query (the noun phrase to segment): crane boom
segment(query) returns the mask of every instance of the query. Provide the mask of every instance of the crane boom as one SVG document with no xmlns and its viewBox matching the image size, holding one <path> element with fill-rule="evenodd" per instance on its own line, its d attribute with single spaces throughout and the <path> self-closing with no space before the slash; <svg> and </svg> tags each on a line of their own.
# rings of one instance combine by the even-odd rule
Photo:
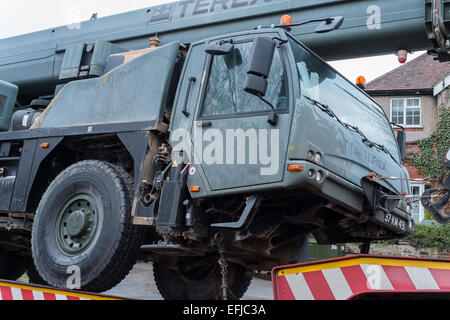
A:
<svg viewBox="0 0 450 320">
<path fill-rule="evenodd" d="M 291 15 L 294 22 L 336 16 L 344 16 L 345 20 L 339 31 L 328 34 L 314 35 L 315 26 L 304 26 L 293 29 L 291 34 L 326 60 L 333 60 L 371 55 L 392 53 L 402 49 L 410 51 L 434 49 L 442 61 L 449 58 L 447 47 L 450 27 L 450 0 L 379 0 L 375 1 L 357 0 L 311 0 L 307 1 L 277 0 L 182 0 L 179 1 L 89 21 L 0 40 L 0 79 L 19 85 L 22 94 L 50 93 L 59 80 L 66 49 L 75 44 L 92 44 L 98 40 L 110 42 L 126 50 L 140 49 L 148 47 L 148 36 L 158 35 L 164 45 L 175 40 L 189 43 L 218 35 L 252 29 L 260 25 L 277 24 L 283 14 Z"/>
</svg>

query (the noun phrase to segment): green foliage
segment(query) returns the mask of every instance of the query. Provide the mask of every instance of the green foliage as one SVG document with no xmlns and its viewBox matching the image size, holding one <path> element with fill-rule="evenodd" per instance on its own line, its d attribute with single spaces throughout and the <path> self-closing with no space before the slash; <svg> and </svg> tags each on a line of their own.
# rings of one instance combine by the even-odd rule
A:
<svg viewBox="0 0 450 320">
<path fill-rule="evenodd" d="M 416 248 L 429 248 L 450 249 L 450 225 L 441 225 L 437 223 L 430 223 L 426 224 L 417 224 L 415 228 L 415 232 L 409 236 L 401 240 L 397 239 L 393 240 L 384 240 L 374 242 L 382 245 L 396 245 L 400 244 L 400 241 L 409 243 L 412 246 Z"/>
<path fill-rule="evenodd" d="M 417 224 L 414 233 L 406 238 L 405 240 L 415 247 L 420 248 L 431 248 L 450 249 L 450 224 L 442 225 L 435 223 L 431 223 L 427 224 Z"/>
<path fill-rule="evenodd" d="M 417 155 L 414 164 L 424 175 L 433 178 L 438 178 L 442 172 L 442 162 L 450 146 L 450 108 L 444 107 L 440 110 L 439 120 L 437 124 L 436 129 L 429 138 L 419 141 L 417 145 L 421 148 L 421 153 Z"/>
<path fill-rule="evenodd" d="M 427 210 L 425 210 L 424 215 L 424 220 L 430 220 L 428 221 L 434 220 L 434 219 L 431 213 Z"/>
</svg>

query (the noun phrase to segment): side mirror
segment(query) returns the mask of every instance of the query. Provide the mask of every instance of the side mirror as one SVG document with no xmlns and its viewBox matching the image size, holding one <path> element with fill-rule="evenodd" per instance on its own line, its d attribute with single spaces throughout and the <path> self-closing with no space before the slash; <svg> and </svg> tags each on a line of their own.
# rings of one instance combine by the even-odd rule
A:
<svg viewBox="0 0 450 320">
<path fill-rule="evenodd" d="M 267 94 L 268 81 L 274 57 L 276 42 L 268 38 L 258 37 L 254 41 L 250 57 L 250 60 L 247 71 L 247 77 L 244 88 L 245 91 L 258 97 L 271 107 L 272 111 L 269 115 L 268 119 L 268 123 L 275 127 L 278 123 L 278 115 L 275 109 L 271 103 L 263 98 Z"/>
<path fill-rule="evenodd" d="M 400 150 L 401 159 L 402 163 L 405 159 L 406 149 L 406 131 L 405 131 L 402 130 L 397 132 L 397 142 L 399 146 Z"/>
<path fill-rule="evenodd" d="M 315 33 L 325 33 L 333 31 L 339 29 L 342 25 L 344 21 L 344 17 L 342 16 L 338 16 L 336 17 L 328 18 L 323 22 L 316 28 Z"/>
<path fill-rule="evenodd" d="M 274 57 L 276 43 L 272 40 L 268 38 L 258 37 L 254 41 L 250 57 L 250 60 L 247 71 L 247 78 L 244 89 L 247 92 L 256 95 L 260 97 L 264 97 L 267 91 L 268 83 L 267 78 L 269 77 Z"/>
<path fill-rule="evenodd" d="M 221 56 L 226 55 L 233 51 L 235 46 L 231 43 L 222 43 L 218 42 L 220 43 L 212 43 L 207 46 L 205 50 L 206 53 L 215 56 Z"/>
</svg>

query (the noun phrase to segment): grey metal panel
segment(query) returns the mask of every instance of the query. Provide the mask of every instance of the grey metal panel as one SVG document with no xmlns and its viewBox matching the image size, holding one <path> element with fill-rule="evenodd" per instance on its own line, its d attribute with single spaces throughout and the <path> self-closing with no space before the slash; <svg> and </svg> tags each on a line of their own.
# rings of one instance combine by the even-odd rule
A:
<svg viewBox="0 0 450 320">
<path fill-rule="evenodd" d="M 65 52 L 63 63 L 61 68 L 60 79 L 73 78 L 78 77 L 80 69 L 81 63 L 86 44 L 82 43 L 77 43 L 69 46 Z"/>
<path fill-rule="evenodd" d="M 133 206 L 133 216 L 137 205 L 134 199 L 137 195 L 137 191 L 139 190 L 139 184 L 138 182 L 142 181 L 142 174 L 144 170 L 144 165 L 145 159 L 147 152 L 150 133 L 149 131 L 145 131 L 141 132 L 133 132 L 119 133 L 118 136 L 119 138 L 133 157 L 134 165 L 134 185 Z"/>
<path fill-rule="evenodd" d="M 45 137 L 78 136 L 84 136 L 104 134 L 116 134 L 120 132 L 147 131 L 152 131 L 159 130 L 160 124 L 156 118 L 149 121 L 140 121 L 117 123 L 110 123 L 94 125 L 93 126 L 89 125 L 69 127 L 53 128 L 42 128 L 38 129 L 9 132 L 0 132 L 0 141 L 5 142 L 19 140 L 27 140 Z"/>
<path fill-rule="evenodd" d="M 180 43 L 175 42 L 151 51 L 111 71 L 100 78 L 76 81 L 67 84 L 54 99 L 31 129 L 42 128 L 70 127 L 74 126 L 107 123 L 114 123 L 162 119 L 173 69 L 179 49 Z"/>
<path fill-rule="evenodd" d="M 29 153 L 23 157 L 22 156 L 23 162 L 27 164 L 21 167 L 24 172 L 29 172 L 28 179 L 28 183 L 25 183 L 27 177 L 20 173 L 19 180 L 22 184 L 16 186 L 15 191 L 13 197 L 13 202 L 15 205 L 15 211 L 21 211 L 23 212 L 27 210 L 28 199 L 30 195 L 31 190 L 35 181 L 36 176 L 42 163 L 46 158 L 59 144 L 63 139 L 63 137 L 55 137 L 51 138 L 41 138 L 36 141 L 36 149 L 34 154 L 32 158 L 31 170 L 29 171 L 28 165 L 31 153 Z M 48 148 L 42 148 L 39 146 L 43 143 L 47 143 L 49 144 Z"/>
<path fill-rule="evenodd" d="M 13 196 L 10 206 L 9 211 L 16 212 L 25 212 L 26 208 L 27 201 L 28 187 L 30 180 L 31 171 L 32 171 L 33 162 L 37 144 L 37 140 L 35 139 L 33 140 L 25 140 L 22 150 L 21 158 L 17 175 Z"/>
<path fill-rule="evenodd" d="M 0 177 L 0 210 L 3 211 L 7 211 L 9 208 L 10 203 L 16 177 L 14 176 L 9 176 L 7 177 Z"/>
<path fill-rule="evenodd" d="M 60 74 L 59 78 L 62 80 L 78 78 L 83 72 L 91 76 L 100 76 L 104 74 L 104 70 L 106 65 L 107 59 L 111 54 L 120 53 L 128 50 L 108 42 L 97 40 L 94 45 L 87 45 L 84 43 L 79 43 L 69 46 L 65 52 Z M 87 58 L 89 55 L 90 59 Z"/>
<path fill-rule="evenodd" d="M 120 47 L 111 43 L 104 41 L 97 40 L 93 48 L 93 55 L 90 64 L 89 76 L 99 76 L 103 75 L 105 70 L 107 59 L 110 55 L 124 52 L 129 50 Z"/>
</svg>

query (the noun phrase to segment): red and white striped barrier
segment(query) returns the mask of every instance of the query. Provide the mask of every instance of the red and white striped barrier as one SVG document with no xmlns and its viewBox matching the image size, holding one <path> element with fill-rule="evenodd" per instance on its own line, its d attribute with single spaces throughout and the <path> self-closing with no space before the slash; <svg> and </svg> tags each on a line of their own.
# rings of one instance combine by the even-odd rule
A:
<svg viewBox="0 0 450 320">
<path fill-rule="evenodd" d="M 450 261 L 370 256 L 353 256 L 317 262 L 277 268 L 272 273 L 275 300 L 346 300 L 370 293 L 389 293 L 450 292 Z"/>
<path fill-rule="evenodd" d="M 67 300 L 72 300 L 76 301 L 85 300 L 120 300 L 117 298 L 101 295 L 95 295 L 82 293 L 71 291 L 66 291 L 43 287 L 41 286 L 35 286 L 27 285 L 11 282 L 0 282 L 0 300 Z"/>
</svg>

